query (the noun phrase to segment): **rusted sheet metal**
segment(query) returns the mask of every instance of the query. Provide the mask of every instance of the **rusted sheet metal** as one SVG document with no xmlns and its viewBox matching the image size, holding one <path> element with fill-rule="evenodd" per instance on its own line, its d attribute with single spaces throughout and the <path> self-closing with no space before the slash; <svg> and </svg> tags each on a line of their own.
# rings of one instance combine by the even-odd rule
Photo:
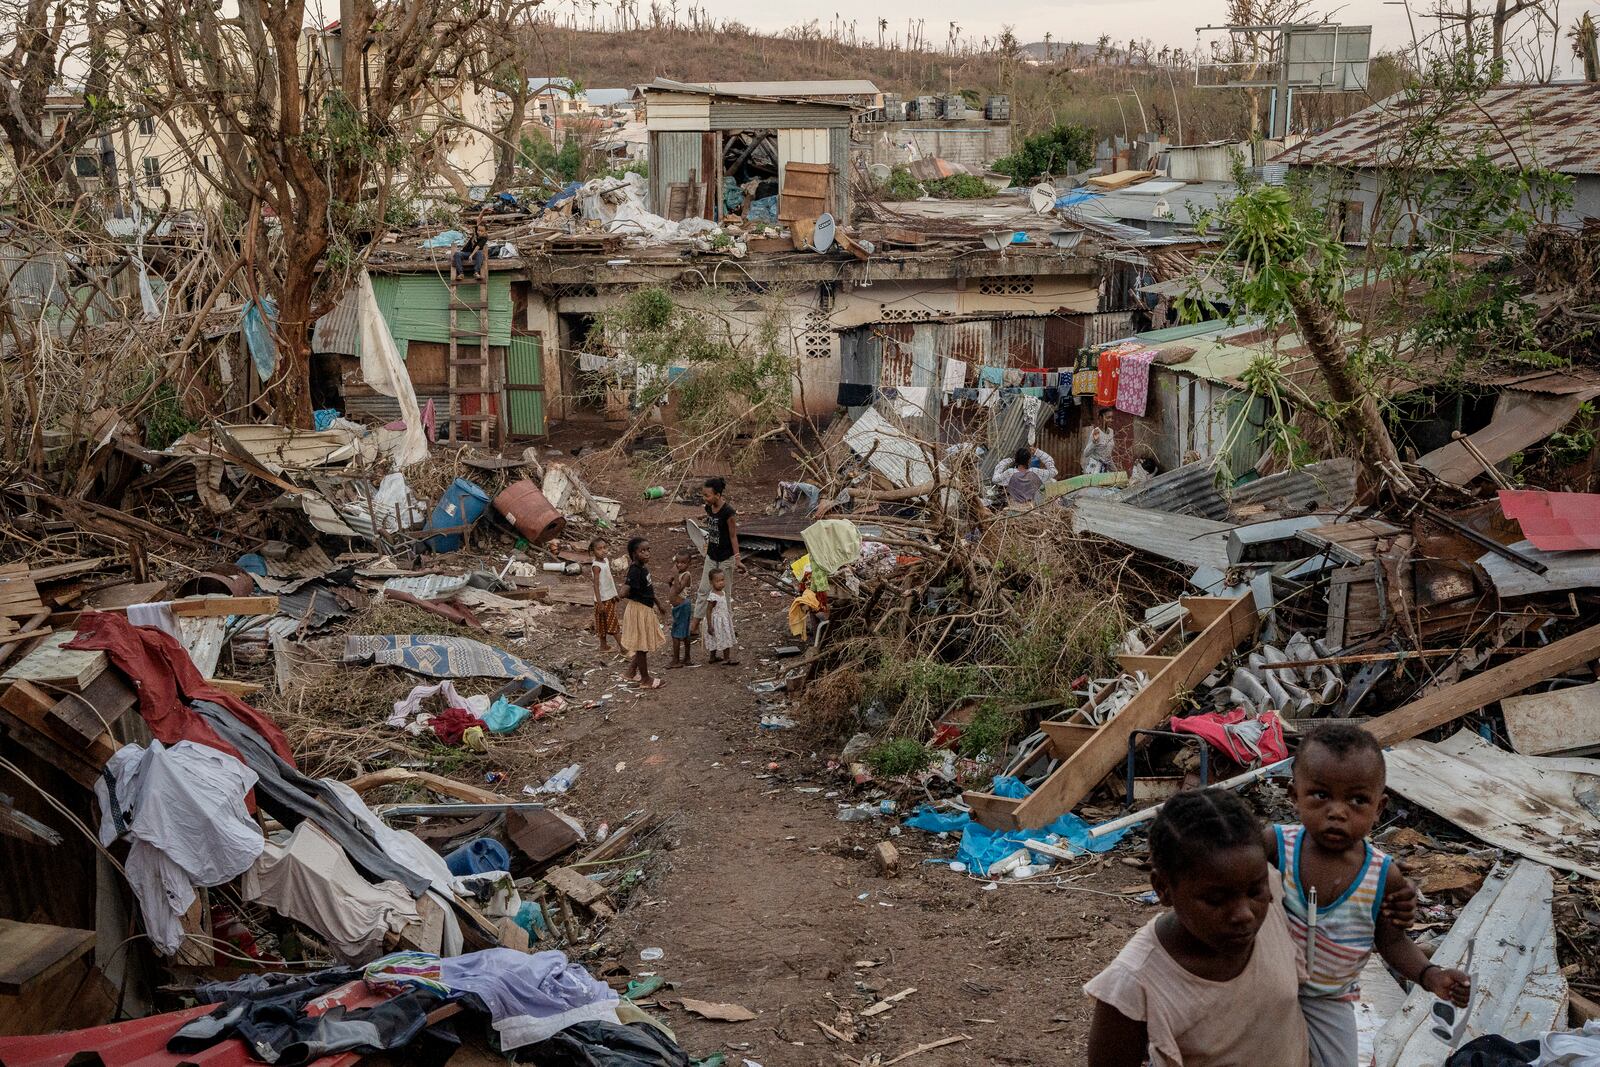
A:
<svg viewBox="0 0 1600 1067">
<path fill-rule="evenodd" d="M 957 359 L 972 366 L 985 365 L 985 354 L 990 331 L 986 321 L 940 324 L 936 336 L 936 354 L 942 367 L 944 359 Z"/>
<path fill-rule="evenodd" d="M 881 346 L 881 365 L 879 386 L 887 388 L 913 385 L 914 378 L 913 325 L 905 323 L 876 324 L 872 329 Z"/>
<path fill-rule="evenodd" d="M 1600 394 L 1600 386 L 1575 393 L 1549 394 L 1506 390 L 1496 401 L 1495 413 L 1489 424 L 1466 439 L 1491 463 L 1498 464 L 1517 452 L 1541 441 L 1572 419 L 1583 401 Z M 1483 466 L 1459 440 L 1451 442 L 1421 457 L 1417 463 L 1450 484 L 1464 486 L 1484 473 Z"/>
<path fill-rule="evenodd" d="M 1480 150 L 1495 164 L 1510 168 L 1537 166 L 1568 174 L 1600 174 L 1600 83 L 1538 85 L 1507 85 L 1490 88 L 1474 99 L 1460 103 L 1437 120 L 1441 143 L 1455 147 L 1448 155 L 1450 167 Z M 1274 162 L 1340 167 L 1373 168 L 1397 163 L 1396 154 L 1406 150 L 1402 130 L 1429 110 L 1427 96 L 1413 102 L 1402 92 L 1377 103 L 1275 157 Z"/>
<path fill-rule="evenodd" d="M 1045 339 L 1044 320 L 1037 318 L 1020 318 L 1016 319 L 997 320 L 992 323 L 992 347 L 989 364 L 1013 368 L 1030 368 L 1042 366 Z"/>
</svg>

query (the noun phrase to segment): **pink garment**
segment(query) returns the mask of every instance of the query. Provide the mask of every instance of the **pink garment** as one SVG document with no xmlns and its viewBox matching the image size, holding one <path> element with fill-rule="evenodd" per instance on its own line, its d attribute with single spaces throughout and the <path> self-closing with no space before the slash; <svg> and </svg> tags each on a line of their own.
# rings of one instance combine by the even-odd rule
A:
<svg viewBox="0 0 1600 1067">
<path fill-rule="evenodd" d="M 1121 356 L 1115 405 L 1116 409 L 1135 416 L 1143 417 L 1147 411 L 1150 368 L 1157 354 L 1153 349 Z"/>
<path fill-rule="evenodd" d="M 1212 712 L 1171 719 L 1171 729 L 1178 732 L 1195 734 L 1239 764 L 1245 766 L 1275 763 L 1288 757 L 1281 719 L 1275 711 L 1266 711 L 1252 719 L 1242 707 L 1226 713 Z"/>
</svg>

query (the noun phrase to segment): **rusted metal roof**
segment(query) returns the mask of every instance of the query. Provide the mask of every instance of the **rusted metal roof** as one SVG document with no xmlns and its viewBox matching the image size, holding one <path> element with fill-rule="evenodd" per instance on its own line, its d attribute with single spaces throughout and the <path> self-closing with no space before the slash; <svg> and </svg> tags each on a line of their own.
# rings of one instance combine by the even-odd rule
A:
<svg viewBox="0 0 1600 1067">
<path fill-rule="evenodd" d="M 1567 174 L 1600 174 L 1600 83 L 1499 85 L 1488 89 L 1478 99 L 1463 102 L 1437 119 L 1442 142 L 1459 147 L 1461 154 L 1453 157 L 1464 160 L 1480 147 L 1495 164 L 1508 167 L 1540 167 Z M 1312 166 L 1371 168 L 1392 164 L 1403 149 L 1401 131 L 1409 122 L 1427 113 L 1426 97 L 1410 100 L 1405 93 L 1393 95 L 1276 156 L 1273 161 Z"/>
</svg>

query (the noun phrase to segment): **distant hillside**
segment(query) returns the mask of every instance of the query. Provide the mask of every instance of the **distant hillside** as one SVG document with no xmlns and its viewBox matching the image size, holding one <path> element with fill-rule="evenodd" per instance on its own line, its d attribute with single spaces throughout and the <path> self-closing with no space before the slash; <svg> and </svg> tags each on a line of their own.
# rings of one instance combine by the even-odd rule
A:
<svg viewBox="0 0 1600 1067">
<path fill-rule="evenodd" d="M 1187 71 L 1130 63 L 1127 52 L 1068 42 L 1050 42 L 1055 63 L 1035 62 L 965 43 L 955 53 L 879 46 L 856 33 L 854 45 L 808 26 L 779 35 L 760 34 L 732 22 L 700 27 L 662 26 L 603 32 L 546 24 L 538 31 L 530 74 L 568 76 L 591 88 L 629 87 L 663 77 L 689 82 L 869 78 L 883 90 L 907 96 L 974 90 L 982 97 L 1001 92 L 1011 97 L 1013 120 L 1020 133 L 1034 133 L 1058 123 L 1083 123 L 1102 136 L 1136 136 L 1147 129 L 1187 143 L 1250 135 L 1252 101 L 1240 90 L 1196 90 Z M 1398 88 L 1397 70 L 1381 57 L 1374 62 L 1372 94 L 1296 95 L 1296 119 L 1318 129 Z M 1043 60 L 1045 45 L 1021 45 L 1020 52 Z M 1264 99 L 1253 103 L 1264 114 Z"/>
</svg>

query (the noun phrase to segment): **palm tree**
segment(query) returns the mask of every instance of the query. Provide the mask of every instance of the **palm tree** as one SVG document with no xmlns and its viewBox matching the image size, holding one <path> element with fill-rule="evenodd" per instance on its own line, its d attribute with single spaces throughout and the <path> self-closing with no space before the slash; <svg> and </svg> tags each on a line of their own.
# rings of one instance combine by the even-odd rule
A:
<svg viewBox="0 0 1600 1067">
<path fill-rule="evenodd" d="M 877 21 L 878 37 L 878 48 L 881 50 L 884 46 L 884 35 L 887 28 L 887 19 L 883 17 L 879 17 Z"/>
</svg>

